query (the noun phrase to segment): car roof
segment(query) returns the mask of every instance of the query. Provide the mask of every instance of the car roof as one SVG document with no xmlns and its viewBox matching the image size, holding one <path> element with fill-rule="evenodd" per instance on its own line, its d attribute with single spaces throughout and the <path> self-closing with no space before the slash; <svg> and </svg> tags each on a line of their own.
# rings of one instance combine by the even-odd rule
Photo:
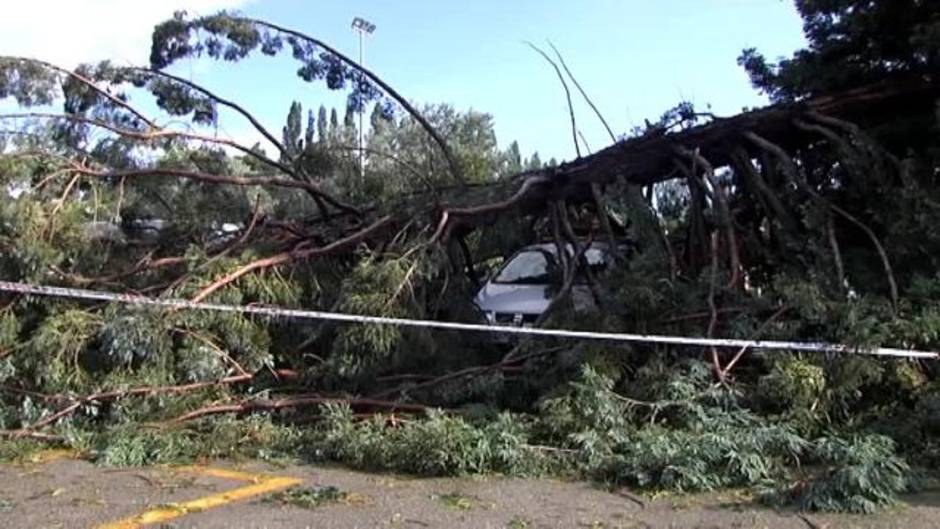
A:
<svg viewBox="0 0 940 529">
<path fill-rule="evenodd" d="M 523 247 L 519 252 L 530 251 L 536 250 L 537 251 L 546 251 L 552 253 L 556 252 L 556 243 L 551 242 L 534 244 Z M 610 243 L 603 241 L 595 241 L 590 244 L 590 249 L 606 249 L 610 247 Z M 629 243 L 622 243 L 620 247 L 628 247 Z M 569 243 L 565 243 L 565 246 L 570 249 L 572 245 Z M 587 241 L 579 241 L 579 245 L 584 243 Z"/>
</svg>

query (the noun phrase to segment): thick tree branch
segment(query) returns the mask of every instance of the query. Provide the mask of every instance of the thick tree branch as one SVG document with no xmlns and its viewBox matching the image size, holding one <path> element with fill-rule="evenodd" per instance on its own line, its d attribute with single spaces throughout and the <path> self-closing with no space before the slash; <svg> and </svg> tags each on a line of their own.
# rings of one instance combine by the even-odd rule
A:
<svg viewBox="0 0 940 529">
<path fill-rule="evenodd" d="M 523 183 L 517 191 L 507 199 L 477 206 L 445 209 L 441 213 L 436 231 L 430 239 L 432 243 L 447 239 L 453 227 L 471 219 L 482 219 L 508 210 L 521 205 L 536 194 L 536 189 L 550 183 L 551 179 L 545 176 L 537 176 L 524 179 Z"/>
<path fill-rule="evenodd" d="M 35 112 L 23 113 L 0 114 L 0 119 L 37 119 L 62 120 L 80 123 L 104 129 L 120 136 L 144 142 L 168 139 L 184 139 L 225 146 L 238 150 L 244 154 L 257 160 L 299 180 L 302 180 L 293 169 L 284 164 L 272 159 L 253 149 L 231 140 L 173 130 L 159 129 L 148 131 L 140 131 L 124 128 L 101 120 L 74 114 L 62 114 Z"/>
<path fill-rule="evenodd" d="M 287 156 L 287 150 L 280 141 L 264 127 L 259 120 L 242 106 L 230 100 L 220 96 L 198 84 L 186 79 L 163 71 L 145 68 L 131 67 L 128 70 L 150 76 L 160 77 L 185 86 L 191 89 L 195 90 L 214 101 L 216 103 L 229 108 L 241 115 L 266 139 L 277 148 L 282 155 Z"/>
<path fill-rule="evenodd" d="M 814 111 L 841 119 L 862 115 L 870 116 L 895 113 L 900 109 L 909 112 L 911 108 L 931 109 L 936 96 L 940 95 L 940 86 L 919 80 L 899 79 L 888 82 L 870 85 L 840 93 L 820 96 L 797 103 L 778 104 L 727 118 L 719 119 L 680 132 L 636 137 L 624 140 L 583 158 L 554 167 L 519 174 L 510 181 L 522 180 L 521 186 L 511 198 L 500 202 L 468 207 L 444 209 L 434 240 L 445 239 L 453 226 L 459 224 L 469 227 L 479 225 L 493 216 L 516 207 L 528 212 L 540 212 L 548 202 L 561 196 L 570 202 L 590 199 L 590 183 L 607 184 L 618 180 L 638 185 L 647 185 L 675 178 L 676 146 L 693 145 L 698 146 L 700 155 L 718 167 L 732 164 L 729 145 L 739 144 L 744 131 L 752 131 L 788 146 L 805 145 L 808 138 L 792 125 L 792 119 Z"/>
<path fill-rule="evenodd" d="M 321 247 L 304 249 L 285 252 L 257 260 L 242 266 L 212 283 L 199 291 L 192 299 L 193 302 L 200 302 L 221 288 L 252 272 L 278 266 L 292 262 L 323 256 L 353 248 L 362 242 L 390 227 L 394 222 L 392 217 L 386 216 L 366 227 L 348 236 Z"/>
<path fill-rule="evenodd" d="M 337 199 L 322 191 L 320 187 L 314 183 L 304 180 L 295 180 L 272 176 L 242 176 L 220 175 L 189 170 L 157 167 L 152 168 L 133 170 L 103 171 L 76 167 L 72 171 L 91 176 L 117 179 L 124 178 L 171 177 L 187 179 L 216 184 L 243 186 L 262 186 L 296 188 L 306 190 L 320 197 L 327 203 L 345 212 L 360 215 L 361 211 L 356 207 Z"/>
<path fill-rule="evenodd" d="M 360 398 L 347 398 L 312 396 L 301 396 L 272 400 L 259 400 L 233 404 L 208 406 L 184 414 L 168 422 L 170 424 L 177 424 L 209 416 L 223 414 L 236 414 L 258 412 L 270 412 L 288 409 L 318 406 L 331 403 L 344 403 L 354 408 L 379 409 L 385 411 L 395 411 L 413 413 L 425 413 L 430 408 L 420 404 L 412 404 Z"/>
</svg>

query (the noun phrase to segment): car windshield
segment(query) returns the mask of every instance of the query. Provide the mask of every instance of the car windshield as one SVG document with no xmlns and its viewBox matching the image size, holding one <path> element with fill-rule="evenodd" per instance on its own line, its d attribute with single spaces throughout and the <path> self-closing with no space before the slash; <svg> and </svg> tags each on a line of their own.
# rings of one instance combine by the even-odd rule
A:
<svg viewBox="0 0 940 529">
<path fill-rule="evenodd" d="M 554 255 L 542 250 L 527 250 L 518 254 L 502 268 L 494 281 L 498 283 L 529 284 L 546 284 L 550 282 L 551 276 L 556 267 Z"/>
<path fill-rule="evenodd" d="M 514 284 L 549 284 L 558 269 L 555 258 L 555 252 L 541 249 L 524 250 L 518 254 L 503 267 L 494 279 L 495 283 Z M 584 257 L 591 270 L 596 273 L 602 271 L 606 266 L 606 254 L 602 249 L 593 247 L 585 251 Z M 576 282 L 583 282 L 580 272 Z"/>
</svg>

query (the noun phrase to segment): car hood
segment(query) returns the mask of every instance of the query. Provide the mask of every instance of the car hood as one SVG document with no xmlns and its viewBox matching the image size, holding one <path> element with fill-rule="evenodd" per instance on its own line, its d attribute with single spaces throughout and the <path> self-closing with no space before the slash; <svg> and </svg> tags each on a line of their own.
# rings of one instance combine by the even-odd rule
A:
<svg viewBox="0 0 940 529">
<path fill-rule="evenodd" d="M 491 312 L 533 314 L 542 314 L 550 302 L 551 297 L 548 285 L 503 284 L 488 283 L 479 292 L 474 300 L 476 304 L 483 312 Z"/>
</svg>

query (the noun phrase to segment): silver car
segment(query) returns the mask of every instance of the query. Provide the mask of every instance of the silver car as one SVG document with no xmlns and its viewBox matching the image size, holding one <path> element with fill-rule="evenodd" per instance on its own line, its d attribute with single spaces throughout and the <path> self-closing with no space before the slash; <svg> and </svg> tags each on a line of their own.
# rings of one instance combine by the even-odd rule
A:
<svg viewBox="0 0 940 529">
<path fill-rule="evenodd" d="M 553 243 L 544 243 L 525 247 L 510 258 L 505 263 L 484 285 L 475 297 L 474 302 L 483 315 L 487 324 L 506 326 L 531 326 L 547 308 L 561 281 L 561 268 L 557 261 L 557 246 Z M 595 272 L 603 271 L 609 260 L 609 243 L 594 243 L 583 253 L 588 265 Z M 571 294 L 575 309 L 583 309 L 593 305 L 593 297 L 583 276 L 575 279 Z M 574 254 L 569 244 L 565 249 L 570 256 Z"/>
</svg>

